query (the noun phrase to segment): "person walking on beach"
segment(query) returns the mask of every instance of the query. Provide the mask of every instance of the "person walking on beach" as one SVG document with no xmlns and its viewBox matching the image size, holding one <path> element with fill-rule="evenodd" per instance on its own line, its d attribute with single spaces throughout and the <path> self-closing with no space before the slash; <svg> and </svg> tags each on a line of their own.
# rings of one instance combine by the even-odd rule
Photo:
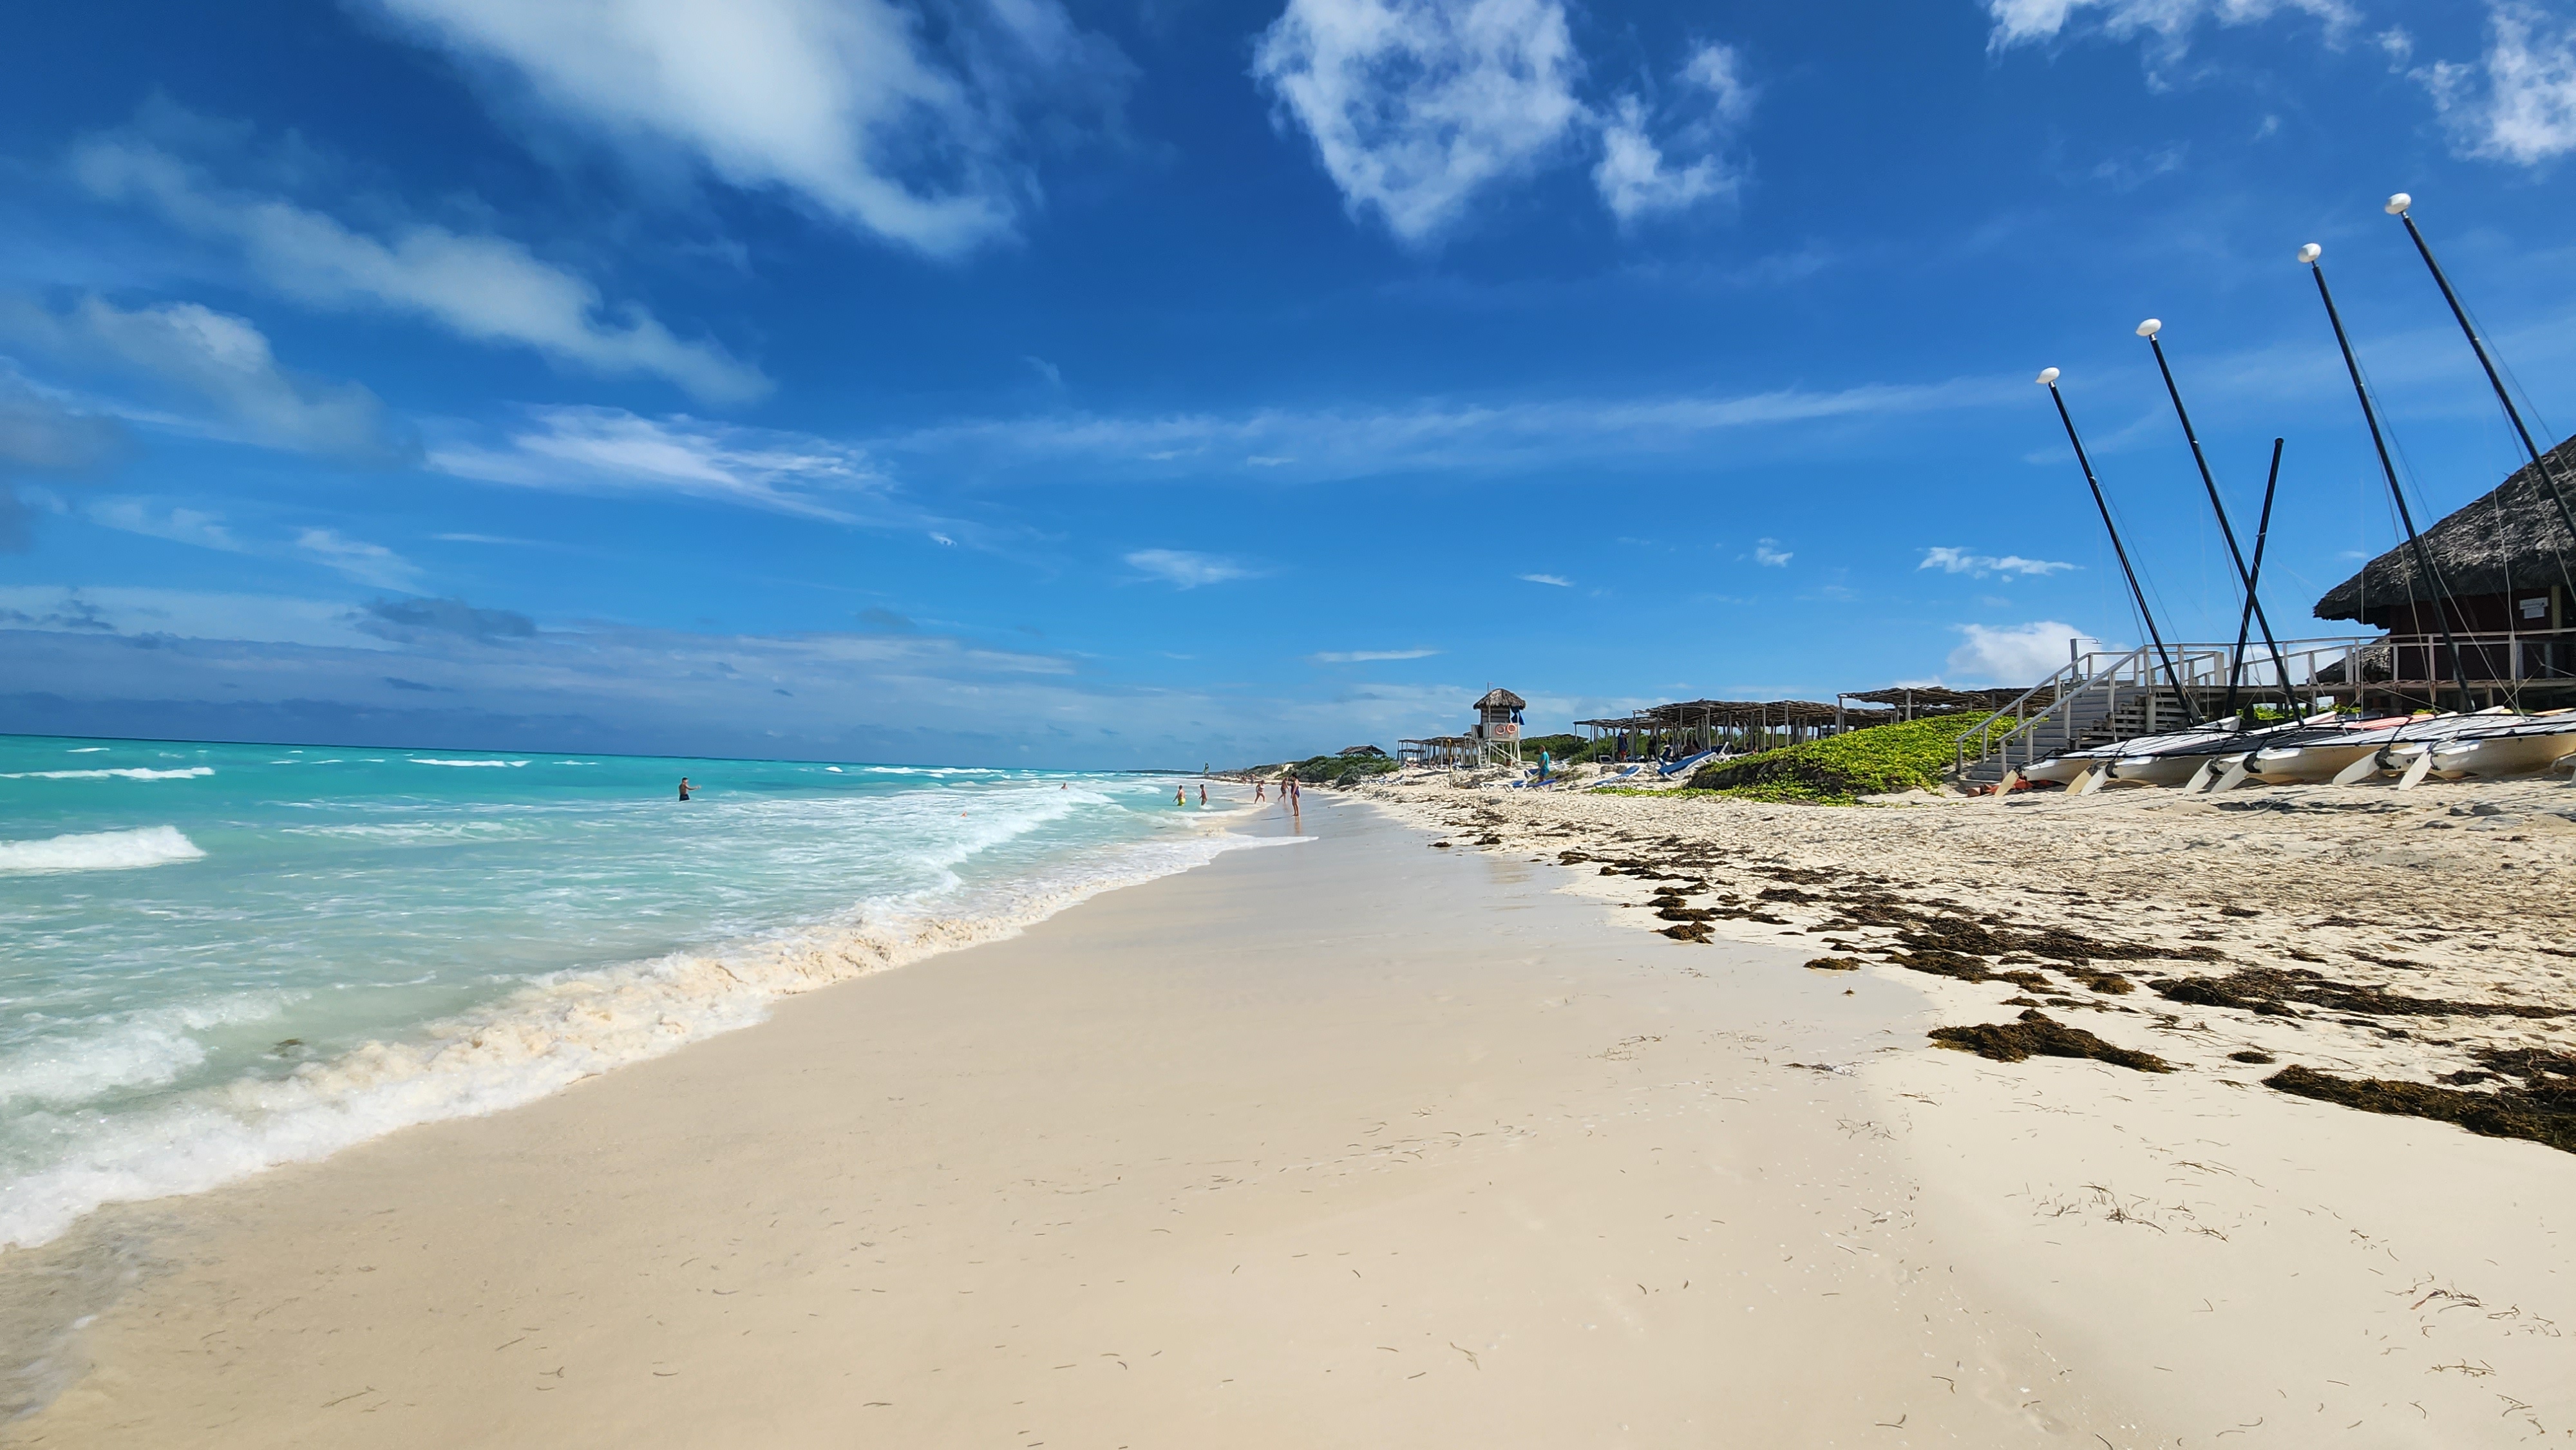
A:
<svg viewBox="0 0 2576 1450">
<path fill-rule="evenodd" d="M 682 802 L 689 802 L 692 797 L 692 787 L 688 778 L 684 777 L 679 781 L 678 792 L 678 799 Z"/>
<path fill-rule="evenodd" d="M 1208 805 L 1206 788 L 1203 782 L 1198 786 L 1199 804 L 1202 809 Z"/>
<path fill-rule="evenodd" d="M 1264 794 L 1264 783 L 1256 777 L 1255 782 L 1256 791 L 1255 798 L 1256 803 L 1262 803 L 1266 798 Z"/>
</svg>

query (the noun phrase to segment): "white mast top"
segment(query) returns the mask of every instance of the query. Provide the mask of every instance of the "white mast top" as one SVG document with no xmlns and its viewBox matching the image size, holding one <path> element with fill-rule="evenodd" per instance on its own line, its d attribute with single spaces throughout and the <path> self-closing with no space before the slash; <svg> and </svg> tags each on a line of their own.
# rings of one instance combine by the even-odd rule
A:
<svg viewBox="0 0 2576 1450">
<path fill-rule="evenodd" d="M 2161 330 L 2162 324 L 2160 320 L 2155 318 L 2150 318 L 2141 322 L 2136 329 L 2136 334 L 2143 338 L 2152 338 Z"/>
<path fill-rule="evenodd" d="M 2392 216 L 2403 215 L 2411 206 L 2412 198 L 2408 193 L 2400 192 L 2392 195 L 2385 204 L 2384 210 Z"/>
<path fill-rule="evenodd" d="M 2302 246 L 2297 254 L 2299 262 L 2311 264 L 2315 263 L 2321 255 L 2322 247 L 2318 244 L 2312 242 Z"/>
<path fill-rule="evenodd" d="M 2038 384 L 2044 386 L 2053 385 L 2061 375 L 2057 367 L 2051 366 L 2043 369 L 2035 379 Z"/>
</svg>

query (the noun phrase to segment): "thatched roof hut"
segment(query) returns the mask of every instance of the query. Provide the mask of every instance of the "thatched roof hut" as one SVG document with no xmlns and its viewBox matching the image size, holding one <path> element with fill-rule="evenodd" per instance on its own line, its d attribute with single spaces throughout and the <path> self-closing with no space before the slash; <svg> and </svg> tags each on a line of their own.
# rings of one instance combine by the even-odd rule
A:
<svg viewBox="0 0 2576 1450">
<path fill-rule="evenodd" d="M 2494 490 L 2421 531 L 2422 543 L 2460 610 L 2449 617 L 2452 628 L 2476 632 L 2538 632 L 2558 629 L 2562 587 L 2576 569 L 2576 544 L 2535 468 L 2526 464 Z M 2348 619 L 2407 634 L 2438 632 L 2435 587 L 2420 575 L 2412 548 L 2402 542 L 2326 593 L 2313 609 L 2319 619 Z M 2563 489 L 2576 490 L 2576 436 L 2552 448 L 2548 457 Z"/>
<path fill-rule="evenodd" d="M 1502 688 L 1491 689 L 1475 703 L 1479 711 L 1520 711 L 1526 709 L 1527 702 L 1514 693 Z"/>
</svg>

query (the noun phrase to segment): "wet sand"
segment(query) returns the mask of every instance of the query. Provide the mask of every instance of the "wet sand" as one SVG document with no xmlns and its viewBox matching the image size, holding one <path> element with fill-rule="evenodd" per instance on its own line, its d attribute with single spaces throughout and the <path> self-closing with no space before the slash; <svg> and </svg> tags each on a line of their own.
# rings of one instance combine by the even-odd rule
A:
<svg viewBox="0 0 2576 1450">
<path fill-rule="evenodd" d="M 4 1437 L 40 1445 L 850 1444 L 1162 1445 L 2179 1444 L 2486 1444 L 2562 1435 L 2576 1417 L 2564 1206 L 2576 1198 L 2576 1155 L 2274 1095 L 2202 1068 L 2154 1077 L 2092 1061 L 1995 1064 L 1927 1044 L 1961 993 L 2005 991 L 1886 967 L 1813 972 L 1814 939 L 1698 943 L 1654 936 L 1602 894 L 1645 886 L 1506 848 L 1428 850 L 1424 833 L 1320 792 L 1307 796 L 1309 844 L 1246 853 L 1079 906 L 1021 935 L 781 1002 L 772 1020 L 492 1117 L 430 1125 L 192 1199 L 111 1208 L 47 1249 L 0 1259 L 0 1291 L 20 1304 L 87 1285 L 59 1396 Z M 61 1272 L 105 1262 L 134 1268 L 132 1282 Z"/>
</svg>

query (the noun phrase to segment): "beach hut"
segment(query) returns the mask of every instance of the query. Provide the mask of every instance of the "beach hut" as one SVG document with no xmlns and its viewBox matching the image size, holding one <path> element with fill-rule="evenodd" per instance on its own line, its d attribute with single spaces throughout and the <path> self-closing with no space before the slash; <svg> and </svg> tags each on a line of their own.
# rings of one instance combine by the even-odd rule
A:
<svg viewBox="0 0 2576 1450">
<path fill-rule="evenodd" d="M 2485 696 L 2514 697 L 2527 709 L 2576 703 L 2576 620 L 2571 620 L 2571 570 L 2576 570 L 2576 541 L 2537 470 L 2526 464 L 2495 489 L 2420 532 L 2422 555 L 2405 542 L 2379 556 L 2318 600 L 2313 611 L 2319 619 L 2352 620 L 2389 632 L 2360 661 L 2361 687 L 2386 686 L 2392 704 L 2436 702 L 2459 709 L 2452 657 L 2474 696 L 2469 707 L 2498 702 Z M 2553 448 L 2548 458 L 2563 485 L 2576 481 L 2576 437 Z"/>
</svg>

